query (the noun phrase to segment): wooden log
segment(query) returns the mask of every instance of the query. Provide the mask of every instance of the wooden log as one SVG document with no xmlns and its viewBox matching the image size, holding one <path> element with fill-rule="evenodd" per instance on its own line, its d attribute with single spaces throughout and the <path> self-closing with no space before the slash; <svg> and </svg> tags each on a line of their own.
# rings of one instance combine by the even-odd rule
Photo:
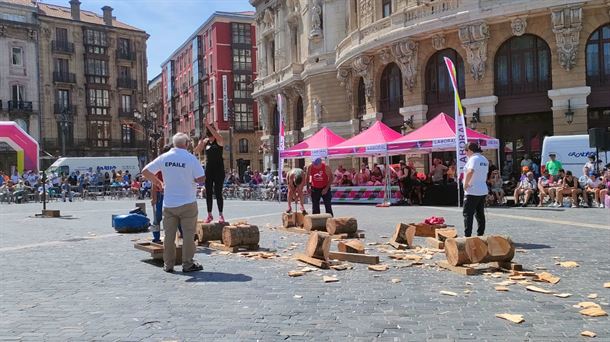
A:
<svg viewBox="0 0 610 342">
<path fill-rule="evenodd" d="M 444 225 L 433 225 L 425 223 L 416 223 L 410 225 L 414 225 L 416 229 L 415 236 L 422 237 L 436 237 L 435 233 L 436 229 L 442 228 L 446 228 L 447 226 L 443 224 Z"/>
<path fill-rule="evenodd" d="M 445 241 L 445 253 L 449 264 L 455 266 L 466 264 L 496 262 L 501 262 L 503 263 L 510 262 L 514 256 L 514 246 L 510 238 L 502 236 L 484 236 L 486 237 L 450 238 Z"/>
<path fill-rule="evenodd" d="M 458 235 L 457 230 L 454 228 L 441 228 L 435 230 L 435 236 L 436 240 L 443 242 L 447 239 L 450 238 L 456 238 Z"/>
<path fill-rule="evenodd" d="M 295 257 L 298 260 L 306 263 L 323 269 L 327 269 L 329 268 L 329 264 L 327 261 L 314 258 L 308 256 L 303 254 L 296 254 Z"/>
<path fill-rule="evenodd" d="M 379 256 L 375 255 L 368 255 L 356 253 L 338 252 L 329 252 L 329 258 L 332 259 L 357 263 L 372 264 L 379 264 Z"/>
<path fill-rule="evenodd" d="M 309 214 L 304 217 L 304 222 L 303 226 L 305 230 L 310 231 L 314 230 L 315 231 L 326 231 L 326 221 L 333 216 L 329 214 Z"/>
<path fill-rule="evenodd" d="M 297 226 L 296 225 L 296 217 L 295 213 L 288 213 L 284 212 L 283 214 L 282 212 L 282 219 L 283 227 L 288 228 Z"/>
<path fill-rule="evenodd" d="M 298 227 L 303 227 L 304 223 L 304 219 L 305 215 L 302 215 L 304 214 L 300 212 L 296 212 L 294 213 L 295 217 L 295 226 Z"/>
<path fill-rule="evenodd" d="M 400 244 L 405 244 L 409 247 L 413 247 L 413 241 L 416 231 L 415 226 L 403 223 L 399 223 L 396 227 L 395 232 L 389 242 L 394 242 Z"/>
<path fill-rule="evenodd" d="M 217 223 L 205 223 L 202 221 L 197 222 L 196 236 L 197 234 L 197 240 L 201 243 L 218 240 L 222 240 L 223 228 L 230 224 L 227 222 L 221 223 L 215 222 Z"/>
<path fill-rule="evenodd" d="M 305 247 L 305 254 L 306 256 L 322 260 L 328 260 L 330 248 L 331 240 L 330 236 L 328 234 L 316 232 L 312 232 L 307 243 Z"/>
<path fill-rule="evenodd" d="M 223 227 L 222 236 L 222 241 L 224 245 L 228 247 L 252 245 L 258 245 L 260 238 L 260 233 L 258 227 L 254 225 L 240 225 L 238 226 L 227 226 Z"/>
<path fill-rule="evenodd" d="M 359 240 L 351 240 L 347 241 L 339 241 L 337 247 L 339 252 L 353 253 L 364 254 L 365 252 L 365 247 L 363 243 Z"/>
<path fill-rule="evenodd" d="M 339 217 L 335 218 L 331 218 L 327 219 L 326 224 L 326 231 L 331 235 L 347 233 L 348 234 L 352 234 L 357 232 L 357 220 L 352 217 Z"/>
</svg>

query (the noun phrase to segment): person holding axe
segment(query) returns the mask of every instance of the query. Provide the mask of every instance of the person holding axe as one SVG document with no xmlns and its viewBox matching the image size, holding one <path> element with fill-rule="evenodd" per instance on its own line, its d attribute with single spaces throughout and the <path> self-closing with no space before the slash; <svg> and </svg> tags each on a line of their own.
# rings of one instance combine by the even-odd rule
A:
<svg viewBox="0 0 610 342">
<path fill-rule="evenodd" d="M 292 201 L 299 205 L 303 215 L 306 215 L 307 213 L 304 206 L 304 196 L 303 189 L 307 182 L 304 170 L 297 168 L 293 168 L 288 172 L 287 177 L 288 192 L 287 195 L 288 208 L 286 213 L 292 213 Z"/>
</svg>

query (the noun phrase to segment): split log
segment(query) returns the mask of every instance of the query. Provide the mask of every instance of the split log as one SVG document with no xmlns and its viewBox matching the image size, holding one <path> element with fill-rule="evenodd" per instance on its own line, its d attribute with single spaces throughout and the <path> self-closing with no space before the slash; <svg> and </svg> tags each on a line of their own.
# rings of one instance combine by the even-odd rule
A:
<svg viewBox="0 0 610 342">
<path fill-rule="evenodd" d="M 413 239 L 415 235 L 416 231 L 415 226 L 403 223 L 399 223 L 396 227 L 395 231 L 390 241 L 401 244 L 405 244 L 409 247 L 413 247 Z"/>
<path fill-rule="evenodd" d="M 435 238 L 443 243 L 446 239 L 451 238 L 456 238 L 458 235 L 457 230 L 454 228 L 441 228 L 436 230 L 435 231 Z"/>
<path fill-rule="evenodd" d="M 363 243 L 359 240 L 350 240 L 348 241 L 339 241 L 337 247 L 339 252 L 364 254 L 365 252 L 365 247 Z"/>
<path fill-rule="evenodd" d="M 303 227 L 304 223 L 304 219 L 305 215 L 302 215 L 304 214 L 300 212 L 296 212 L 294 213 L 295 217 L 295 226 L 298 227 Z"/>
<path fill-rule="evenodd" d="M 331 238 L 328 234 L 316 232 L 312 232 L 306 245 L 305 250 L 305 254 L 306 256 L 322 260 L 328 260 L 329 256 L 331 242 Z"/>
<path fill-rule="evenodd" d="M 285 213 L 285 211 L 282 215 L 282 219 L 283 227 L 286 228 L 295 227 L 296 225 L 296 217 L 295 213 Z"/>
<path fill-rule="evenodd" d="M 222 223 L 210 223 L 198 222 L 196 231 L 197 233 L 198 241 L 202 243 L 210 241 L 222 240 L 223 227 L 230 225 L 226 222 Z"/>
<path fill-rule="evenodd" d="M 331 235 L 348 233 L 346 234 L 352 234 L 357 232 L 357 220 L 352 217 L 339 217 L 337 218 L 331 218 L 327 219 L 326 224 L 326 231 Z"/>
<path fill-rule="evenodd" d="M 222 240 L 224 245 L 228 247 L 240 246 L 255 245 L 259 244 L 260 237 L 260 233 L 258 227 L 254 225 L 240 225 L 238 226 L 224 226 L 222 233 Z"/>
<path fill-rule="evenodd" d="M 484 236 L 486 237 L 450 238 L 445 241 L 445 253 L 449 264 L 455 266 L 466 264 L 496 262 L 510 262 L 514 256 L 514 245 L 509 237 L 499 236 Z"/>
<path fill-rule="evenodd" d="M 415 236 L 422 237 L 436 237 L 435 232 L 438 229 L 447 227 L 447 225 L 442 224 L 444 225 L 435 224 L 435 225 L 424 223 L 414 223 L 416 224 L 411 223 L 411 225 L 414 225 L 416 229 L 415 234 Z"/>
<path fill-rule="evenodd" d="M 304 224 L 303 226 L 305 230 L 310 231 L 326 231 L 326 223 L 328 219 L 333 217 L 329 214 L 309 214 L 304 217 Z"/>
</svg>

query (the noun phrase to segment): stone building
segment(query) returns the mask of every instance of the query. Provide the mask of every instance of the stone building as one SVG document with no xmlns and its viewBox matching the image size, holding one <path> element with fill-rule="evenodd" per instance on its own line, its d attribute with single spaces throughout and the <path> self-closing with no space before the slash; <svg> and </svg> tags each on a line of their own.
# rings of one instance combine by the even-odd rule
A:
<svg viewBox="0 0 610 342">
<path fill-rule="evenodd" d="M 102 15 L 80 9 L 80 1 L 70 0 L 70 8 L 42 3 L 37 3 L 41 37 L 39 46 L 42 113 L 42 149 L 53 155 L 82 156 L 100 156 L 137 155 L 143 162 L 147 157 L 147 133 L 134 117 L 134 111 L 145 112 L 143 106 L 147 91 L 147 66 L 146 43 L 148 36 L 144 31 L 119 21 L 113 15 L 112 8 L 106 5 L 102 9 Z"/>
<path fill-rule="evenodd" d="M 269 1 L 250 0 L 256 8 L 259 35 L 260 71 L 254 93 L 264 114 L 274 112 L 273 93 L 285 93 L 289 99 L 287 111 L 292 143 L 308 136 L 320 125 L 330 126 L 342 135 L 352 135 L 375 120 L 380 120 L 399 131 L 422 125 L 440 112 L 453 113 L 453 95 L 443 57 L 450 57 L 457 66 L 459 91 L 469 122 L 479 130 L 501 139 L 501 163 L 520 159 L 526 153 L 539 158 L 544 135 L 586 134 L 589 127 L 610 127 L 610 2 L 606 0 L 577 1 L 567 0 L 530 1 L 526 0 L 359 0 L 352 1 L 316 0 Z M 264 137 L 269 146 L 275 145 L 273 126 Z M 302 95 L 304 125 L 299 127 L 299 99 Z M 314 71 L 325 70 L 324 77 L 311 77 Z M 273 125 L 272 114 L 267 116 L 267 126 Z M 294 58 L 293 50 L 302 53 Z M 329 78 L 332 70 L 337 79 Z"/>
<path fill-rule="evenodd" d="M 149 113 L 155 113 L 156 120 L 155 120 L 152 128 L 153 132 L 157 132 L 161 134 L 155 137 L 154 143 L 157 149 L 161 149 L 164 145 L 169 143 L 169 137 L 163 137 L 163 99 L 163 91 L 162 74 L 160 73 L 148 82 L 148 87 L 147 100 Z"/>
<path fill-rule="evenodd" d="M 38 26 L 36 16 L 36 7 L 29 1 L 21 0 L 1 1 L 0 4 L 0 69 L 0 121 L 10 120 L 14 121 L 22 128 L 38 141 L 40 138 L 40 111 L 38 73 Z"/>
</svg>

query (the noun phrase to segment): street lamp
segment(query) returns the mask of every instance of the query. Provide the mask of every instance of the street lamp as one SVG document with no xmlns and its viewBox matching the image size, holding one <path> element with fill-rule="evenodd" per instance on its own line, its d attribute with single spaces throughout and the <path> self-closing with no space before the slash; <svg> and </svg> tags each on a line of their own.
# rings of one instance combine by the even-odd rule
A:
<svg viewBox="0 0 610 342">
<path fill-rule="evenodd" d="M 478 107 L 476 111 L 472 113 L 472 117 L 470 121 L 470 127 L 472 130 L 476 130 L 477 126 L 477 124 L 481 122 L 480 115 L 480 110 Z"/>
<path fill-rule="evenodd" d="M 411 130 L 415 128 L 414 121 L 414 115 L 411 115 L 409 118 L 403 121 L 403 125 L 401 127 L 401 133 L 404 135 Z"/>
<path fill-rule="evenodd" d="M 69 128 L 70 123 L 72 123 L 72 118 L 71 111 L 69 107 L 70 106 L 64 106 L 62 109 L 60 116 L 60 123 L 62 134 L 62 154 L 61 152 L 62 157 L 66 157 L 66 150 L 65 152 L 66 144 L 66 138 L 67 132 Z"/>
<path fill-rule="evenodd" d="M 146 101 L 142 102 L 142 106 L 144 113 L 139 112 L 138 109 L 134 110 L 134 117 L 144 129 L 145 137 L 145 141 L 147 142 L 146 149 L 146 154 L 147 162 L 149 159 L 150 140 L 151 138 L 155 139 L 155 143 L 159 139 L 160 135 L 157 137 L 156 133 L 158 134 L 156 130 L 156 124 L 157 114 L 154 112 L 148 112 L 148 105 Z"/>
<path fill-rule="evenodd" d="M 568 99 L 568 108 L 566 112 L 564 114 L 566 119 L 566 123 L 571 124 L 573 121 L 574 113 L 571 109 L 571 101 L 572 100 Z"/>
</svg>

